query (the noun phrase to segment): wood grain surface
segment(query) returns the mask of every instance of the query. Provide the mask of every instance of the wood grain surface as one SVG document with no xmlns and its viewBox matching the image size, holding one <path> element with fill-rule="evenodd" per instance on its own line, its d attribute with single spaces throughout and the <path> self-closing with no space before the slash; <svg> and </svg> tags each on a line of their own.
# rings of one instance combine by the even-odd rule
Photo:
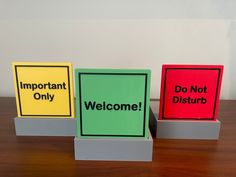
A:
<svg viewBox="0 0 236 177">
<path fill-rule="evenodd" d="M 151 176 L 164 177 L 182 177 L 186 176 L 201 177 L 236 177 L 236 101 L 221 101 L 220 104 L 218 119 L 222 121 L 222 126 L 219 141 L 197 140 L 172 140 L 162 139 L 154 140 L 153 155 L 153 162 L 122 162 L 100 161 L 74 161 L 73 137 L 16 137 L 14 127 L 14 118 L 16 114 L 15 98 L 0 98 L 0 177 L 8 177 L 12 176 L 23 177 L 70 177 L 74 176 L 93 177 L 97 176 L 104 177 L 147 177 Z M 155 106 L 156 102 L 151 103 Z"/>
</svg>

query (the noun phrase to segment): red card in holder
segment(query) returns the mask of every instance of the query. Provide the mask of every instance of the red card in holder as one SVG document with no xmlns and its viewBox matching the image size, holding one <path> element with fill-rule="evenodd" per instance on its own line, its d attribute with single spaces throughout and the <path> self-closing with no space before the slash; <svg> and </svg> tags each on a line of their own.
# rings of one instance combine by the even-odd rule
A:
<svg viewBox="0 0 236 177">
<path fill-rule="evenodd" d="M 173 120 L 171 119 L 180 120 L 216 120 L 218 110 L 220 91 L 222 79 L 223 69 L 223 65 L 162 65 L 162 71 L 161 92 L 160 99 L 159 120 Z"/>
</svg>

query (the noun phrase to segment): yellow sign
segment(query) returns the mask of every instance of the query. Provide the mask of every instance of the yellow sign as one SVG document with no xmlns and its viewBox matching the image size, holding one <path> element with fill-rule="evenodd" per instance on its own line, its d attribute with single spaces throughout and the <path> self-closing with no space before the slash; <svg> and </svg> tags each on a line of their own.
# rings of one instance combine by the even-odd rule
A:
<svg viewBox="0 0 236 177">
<path fill-rule="evenodd" d="M 72 74 L 72 65 L 69 63 L 47 63 L 25 62 L 14 62 L 12 65 L 13 72 L 15 85 L 16 98 L 18 115 L 20 117 L 29 117 L 60 118 L 74 118 L 74 98 Z"/>
</svg>

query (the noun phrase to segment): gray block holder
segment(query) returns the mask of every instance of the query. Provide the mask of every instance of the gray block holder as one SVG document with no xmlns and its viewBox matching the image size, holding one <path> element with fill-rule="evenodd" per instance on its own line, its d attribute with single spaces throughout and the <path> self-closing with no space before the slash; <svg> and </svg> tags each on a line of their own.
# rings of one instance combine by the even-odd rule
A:
<svg viewBox="0 0 236 177">
<path fill-rule="evenodd" d="M 74 142 L 75 156 L 75 160 L 97 160 L 120 161 L 152 161 L 153 147 L 153 140 L 149 132 L 149 137 L 148 139 L 142 138 L 111 138 L 97 138 L 87 139 L 75 137 Z"/>
<path fill-rule="evenodd" d="M 76 119 L 74 118 L 25 118 L 21 118 L 17 117 L 14 119 L 15 125 L 15 129 L 17 137 L 18 136 L 75 136 L 76 134 Z"/>
<path fill-rule="evenodd" d="M 170 120 L 158 120 L 157 115 L 158 114 L 153 114 L 155 115 L 156 125 L 156 138 L 177 139 L 194 139 L 211 140 L 215 140 L 219 139 L 219 135 L 220 131 L 221 123 L 219 120 L 213 121 L 200 121 Z"/>
</svg>

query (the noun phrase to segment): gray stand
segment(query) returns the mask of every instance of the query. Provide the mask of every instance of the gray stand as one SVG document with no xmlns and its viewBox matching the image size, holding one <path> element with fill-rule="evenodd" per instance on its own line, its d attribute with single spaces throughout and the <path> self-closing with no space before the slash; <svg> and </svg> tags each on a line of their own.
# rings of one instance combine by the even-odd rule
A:
<svg viewBox="0 0 236 177">
<path fill-rule="evenodd" d="M 105 138 L 101 139 L 102 138 L 96 139 L 84 139 L 75 137 L 74 141 L 75 155 L 75 160 L 98 160 L 121 161 L 152 161 L 153 145 L 153 140 L 151 136 L 151 134 L 148 139 L 138 138 L 126 138 L 120 139 L 122 138 L 110 139 Z"/>
<path fill-rule="evenodd" d="M 219 139 L 219 135 L 220 131 L 221 123 L 219 120 L 215 121 L 192 121 L 172 120 L 158 120 L 157 115 L 158 114 L 154 114 L 155 116 L 155 121 L 153 119 L 152 122 L 155 122 L 156 120 L 155 126 L 156 124 L 156 138 L 178 139 L 198 139 L 215 140 Z"/>
<path fill-rule="evenodd" d="M 74 118 L 26 118 L 21 118 L 17 117 L 13 120 L 15 121 L 15 125 L 16 135 L 19 136 L 75 136 L 76 134 L 76 119 Z"/>
</svg>

